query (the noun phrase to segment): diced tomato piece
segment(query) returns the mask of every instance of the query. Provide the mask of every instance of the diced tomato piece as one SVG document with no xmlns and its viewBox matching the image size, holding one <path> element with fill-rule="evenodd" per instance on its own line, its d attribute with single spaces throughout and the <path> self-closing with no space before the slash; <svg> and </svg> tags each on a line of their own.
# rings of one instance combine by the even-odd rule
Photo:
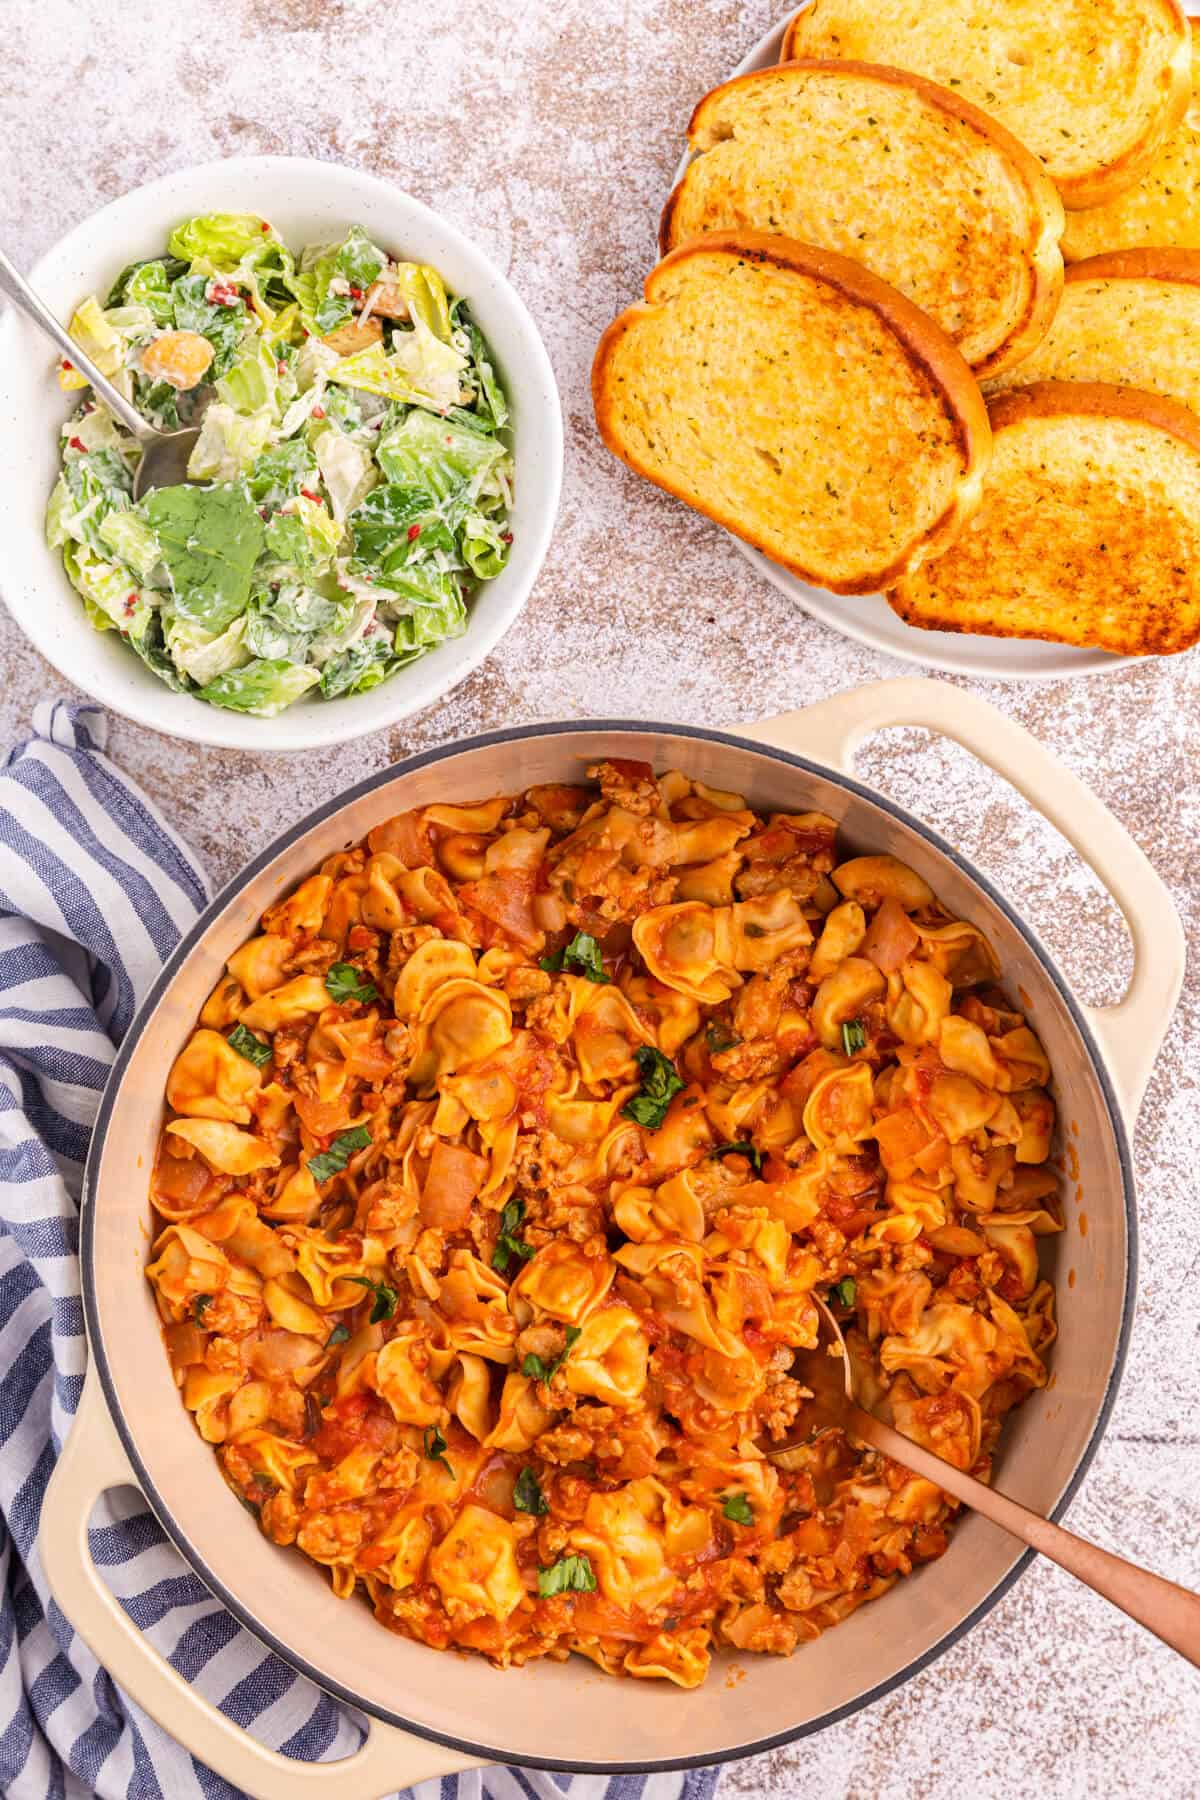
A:
<svg viewBox="0 0 1200 1800">
<path fill-rule="evenodd" d="M 458 1230 L 466 1225 L 472 1204 L 486 1176 L 488 1165 L 486 1159 L 474 1153 L 462 1145 L 449 1143 L 439 1138 L 434 1147 L 420 1201 L 420 1215 L 425 1224 L 446 1230 Z"/>
<path fill-rule="evenodd" d="M 908 915 L 895 899 L 889 896 L 881 905 L 872 920 L 862 944 L 860 954 L 872 962 L 885 975 L 895 972 L 920 944 L 920 936 Z"/>
<path fill-rule="evenodd" d="M 537 947 L 542 941 L 542 935 L 534 920 L 532 909 L 535 877 L 526 871 L 514 870 L 500 874 L 484 875 L 480 880 L 463 885 L 458 893 L 462 904 L 497 925 L 518 944 L 527 948 Z"/>
<path fill-rule="evenodd" d="M 297 1113 L 303 1125 L 315 1138 L 324 1138 L 345 1129 L 349 1122 L 350 1114 L 350 1102 L 347 1098 L 339 1097 L 333 1100 L 323 1101 L 297 1093 L 294 1102 Z"/>
</svg>

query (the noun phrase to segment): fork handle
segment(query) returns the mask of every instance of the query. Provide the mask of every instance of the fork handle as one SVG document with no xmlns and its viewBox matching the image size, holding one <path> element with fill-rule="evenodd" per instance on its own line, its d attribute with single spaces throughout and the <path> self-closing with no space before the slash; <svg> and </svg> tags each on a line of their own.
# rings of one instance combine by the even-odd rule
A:
<svg viewBox="0 0 1200 1800">
<path fill-rule="evenodd" d="M 851 1432 L 871 1446 L 926 1479 L 1047 1557 L 1134 1619 L 1194 1665 L 1200 1668 L 1200 1597 L 1174 1583 L 1134 1565 L 1046 1519 L 938 1457 L 858 1406 L 852 1407 L 848 1423 Z"/>
<path fill-rule="evenodd" d="M 7 256 L 0 249 L 0 289 L 24 315 L 52 340 L 74 367 L 85 376 L 95 393 L 139 441 L 145 443 L 157 435 L 131 404 L 96 366 L 20 274 Z"/>
</svg>

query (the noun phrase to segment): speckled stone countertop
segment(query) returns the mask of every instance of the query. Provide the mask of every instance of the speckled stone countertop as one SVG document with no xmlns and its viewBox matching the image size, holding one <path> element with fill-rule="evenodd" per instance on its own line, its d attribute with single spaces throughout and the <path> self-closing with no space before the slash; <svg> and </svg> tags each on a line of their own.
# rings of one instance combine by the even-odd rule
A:
<svg viewBox="0 0 1200 1800">
<path fill-rule="evenodd" d="M 566 478 L 557 535 L 526 612 L 493 656 L 445 701 L 383 738 L 280 762 L 193 748 L 116 721 L 111 754 L 152 793 L 219 882 L 291 819 L 370 771 L 419 748 L 502 724 L 615 713 L 723 726 L 793 708 L 854 684 L 912 671 L 830 634 L 756 577 L 718 530 L 625 473 L 597 443 L 586 376 L 598 332 L 638 291 L 690 108 L 774 21 L 769 0 L 592 0 L 590 5 L 478 0 L 472 8 L 366 0 L 122 0 L 7 0 L 0 108 L 1 241 L 23 267 L 87 212 L 158 172 L 219 155 L 292 152 L 366 167 L 409 189 L 478 240 L 513 278 L 543 331 L 562 391 L 567 432 Z M 857 1800 L 1073 1800 L 1095 1794 L 1189 1800 L 1200 1793 L 1200 1680 L 1167 1650 L 1053 1569 L 1036 1565 L 968 1638 L 893 1696 L 815 1738 L 726 1770 L 720 1796 L 843 1796 Z M 1136 1128 L 1144 1257 L 1130 1359 L 1111 1428 L 1068 1518 L 1077 1530 L 1200 1587 L 1197 1192 L 1200 1157 L 1200 963 L 1195 963 Z M 1193 944 L 1200 933 L 1200 653 L 1075 684 L 971 687 L 1021 720 L 1103 796 L 1171 884 Z M 875 739 L 860 764 L 867 778 L 935 824 L 992 875 L 1041 932 L 1085 1000 L 1117 998 L 1127 965 L 1127 939 L 1109 900 L 1059 837 L 968 755 L 910 730 Z M 67 690 L 0 613 L 0 744 L 23 734 L 37 699 Z"/>
</svg>

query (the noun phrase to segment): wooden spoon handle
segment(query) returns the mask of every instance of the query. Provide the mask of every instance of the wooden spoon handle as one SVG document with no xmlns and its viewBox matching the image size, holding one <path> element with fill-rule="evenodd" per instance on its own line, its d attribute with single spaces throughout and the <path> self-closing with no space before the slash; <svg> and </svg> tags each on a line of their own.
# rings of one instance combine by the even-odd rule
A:
<svg viewBox="0 0 1200 1800">
<path fill-rule="evenodd" d="M 928 1480 L 1049 1558 L 1133 1618 L 1194 1665 L 1200 1668 L 1200 1596 L 1134 1565 L 1047 1520 L 948 1463 L 856 1405 L 847 1420 L 851 1431 L 871 1446 Z"/>
</svg>

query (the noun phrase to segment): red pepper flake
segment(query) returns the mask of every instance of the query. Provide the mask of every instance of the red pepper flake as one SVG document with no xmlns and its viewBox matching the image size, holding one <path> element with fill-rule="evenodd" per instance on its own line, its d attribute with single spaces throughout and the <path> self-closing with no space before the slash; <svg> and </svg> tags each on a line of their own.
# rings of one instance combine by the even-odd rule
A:
<svg viewBox="0 0 1200 1800">
<path fill-rule="evenodd" d="M 130 616 L 134 611 L 136 607 L 138 597 L 136 591 L 130 593 L 126 598 L 123 604 L 123 609 L 125 616 Z"/>
<path fill-rule="evenodd" d="M 303 335 L 306 338 L 310 337 L 311 335 L 309 328 L 302 326 Z"/>
<path fill-rule="evenodd" d="M 281 377 L 286 374 L 287 368 L 286 363 L 280 360 L 276 363 L 277 373 Z"/>
<path fill-rule="evenodd" d="M 407 535 L 410 542 L 414 541 L 419 537 L 421 529 L 419 524 L 415 523 L 410 525 Z"/>
<path fill-rule="evenodd" d="M 263 220 L 260 225 L 261 232 L 265 234 L 269 233 L 271 230 L 271 226 L 267 221 Z"/>
<path fill-rule="evenodd" d="M 61 368 L 65 371 L 69 372 L 73 370 L 73 364 L 68 359 L 64 358 L 61 361 Z"/>
<path fill-rule="evenodd" d="M 69 447 L 83 454 L 87 454 L 87 447 L 80 437 L 76 436 L 72 436 L 68 441 Z"/>
<path fill-rule="evenodd" d="M 228 307 L 237 304 L 239 296 L 235 287 L 231 283 L 211 280 L 206 290 L 206 297 L 210 303 Z"/>
<path fill-rule="evenodd" d="M 364 290 L 358 286 L 350 285 L 349 292 L 350 297 L 357 299 L 363 298 Z"/>
<path fill-rule="evenodd" d="M 511 545 L 513 541 L 513 534 L 507 531 L 501 534 L 501 541 L 506 544 Z"/>
<path fill-rule="evenodd" d="M 321 496 L 309 489 L 301 487 L 300 494 L 314 504 L 321 504 Z"/>
<path fill-rule="evenodd" d="M 314 406 L 312 410 L 311 416 L 315 419 L 323 420 L 326 416 L 324 409 L 319 406 Z"/>
<path fill-rule="evenodd" d="M 268 507 L 259 507 L 259 515 L 263 520 L 267 520 L 270 516 Z"/>
</svg>

